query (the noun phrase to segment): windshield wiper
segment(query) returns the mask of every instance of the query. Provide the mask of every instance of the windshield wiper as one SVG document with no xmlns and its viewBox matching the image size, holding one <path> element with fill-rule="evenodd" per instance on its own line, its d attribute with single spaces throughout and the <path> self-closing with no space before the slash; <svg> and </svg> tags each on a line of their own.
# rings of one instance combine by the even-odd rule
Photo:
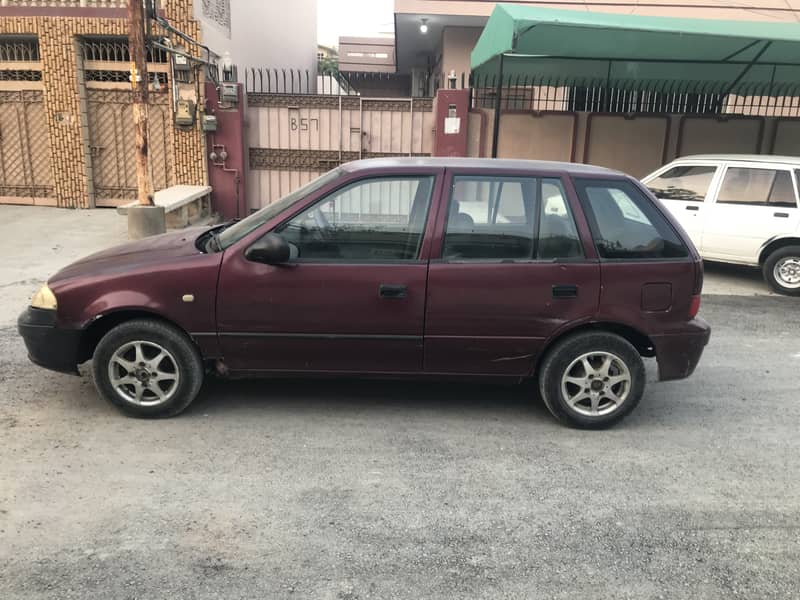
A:
<svg viewBox="0 0 800 600">
<path fill-rule="evenodd" d="M 212 242 L 216 248 L 215 252 L 222 252 L 222 245 L 220 240 L 219 235 L 214 229 L 208 231 L 210 237 L 208 246 L 210 246 Z"/>
<path fill-rule="evenodd" d="M 203 235 L 208 237 L 208 241 L 205 245 L 207 249 L 211 249 L 210 246 L 213 242 L 215 252 L 221 252 L 223 249 L 219 234 L 242 219 L 235 218 L 212 227 Z"/>
</svg>

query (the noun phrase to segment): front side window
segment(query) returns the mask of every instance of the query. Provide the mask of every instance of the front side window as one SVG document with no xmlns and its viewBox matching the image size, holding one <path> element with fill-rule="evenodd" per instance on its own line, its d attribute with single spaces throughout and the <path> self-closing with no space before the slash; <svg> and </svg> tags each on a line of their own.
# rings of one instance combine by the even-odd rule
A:
<svg viewBox="0 0 800 600">
<path fill-rule="evenodd" d="M 702 202 L 704 201 L 716 170 L 716 166 L 675 166 L 656 178 L 647 183 L 648 187 L 659 199 Z"/>
<path fill-rule="evenodd" d="M 724 177 L 718 195 L 717 202 L 722 204 L 767 205 L 790 207 L 796 207 L 796 202 L 794 188 L 790 172 L 785 170 L 736 167 L 728 167 Z"/>
<path fill-rule="evenodd" d="M 524 177 L 455 176 L 453 182 L 448 207 L 448 214 L 442 258 L 449 260 L 555 260 L 584 256 L 575 225 L 560 179 Z"/>
<path fill-rule="evenodd" d="M 301 202 L 304 198 L 336 180 L 342 173 L 341 168 L 335 168 L 294 191 L 288 195 L 224 229 L 219 235 L 220 249 L 226 249 L 263 225 L 268 221 L 290 207 L 297 202 Z"/>
<path fill-rule="evenodd" d="M 595 180 L 577 179 L 575 183 L 592 229 L 599 255 L 606 259 L 649 259 L 678 258 L 688 256 L 688 250 L 675 231 L 649 198 L 628 181 Z"/>
<path fill-rule="evenodd" d="M 366 178 L 350 184 L 332 193 L 276 229 L 292 246 L 294 258 L 301 261 L 319 260 L 349 262 L 353 261 L 414 260 L 418 258 L 432 193 L 434 176 Z"/>
</svg>

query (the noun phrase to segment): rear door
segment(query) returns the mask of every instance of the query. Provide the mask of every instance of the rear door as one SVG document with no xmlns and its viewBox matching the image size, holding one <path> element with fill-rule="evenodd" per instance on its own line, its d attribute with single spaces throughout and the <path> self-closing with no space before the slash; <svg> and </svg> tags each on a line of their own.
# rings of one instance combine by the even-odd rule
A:
<svg viewBox="0 0 800 600">
<path fill-rule="evenodd" d="M 699 266 L 694 255 L 659 208 L 634 182 L 627 179 L 575 178 L 575 185 L 591 226 L 601 261 L 602 275 L 602 292 L 598 319 L 628 325 L 648 335 L 669 332 L 673 327 L 684 326 L 689 317 L 693 294 L 697 291 Z"/>
<path fill-rule="evenodd" d="M 728 163 L 724 169 L 714 202 L 709 204 L 704 227 L 701 252 L 704 258 L 758 265 L 758 257 L 761 249 L 768 240 L 785 235 L 794 234 L 800 224 L 800 213 L 797 202 L 797 184 L 793 171 L 788 167 L 773 167 L 758 163 Z"/>
<path fill-rule="evenodd" d="M 682 163 L 668 166 L 654 177 L 646 180 L 647 187 L 667 208 L 681 225 L 697 248 L 701 248 L 704 223 L 706 222 L 711 192 L 714 188 L 720 167 L 718 163 L 708 162 L 698 162 L 686 163 Z"/>
<path fill-rule="evenodd" d="M 557 173 L 507 173 L 453 169 L 447 171 L 429 271 L 426 315 L 424 364 L 426 372 L 520 376 L 529 374 L 545 340 L 566 323 L 592 318 L 596 312 L 599 294 L 599 265 L 590 248 L 588 255 L 579 234 L 581 226 L 588 237 L 588 226 L 581 216 L 576 222 L 575 198 L 571 193 L 571 184 Z"/>
</svg>

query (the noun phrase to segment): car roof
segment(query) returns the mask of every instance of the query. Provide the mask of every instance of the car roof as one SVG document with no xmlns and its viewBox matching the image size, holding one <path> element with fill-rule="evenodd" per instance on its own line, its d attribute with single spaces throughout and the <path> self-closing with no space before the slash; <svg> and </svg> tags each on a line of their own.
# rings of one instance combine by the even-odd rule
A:
<svg viewBox="0 0 800 600">
<path fill-rule="evenodd" d="M 473 168 L 478 169 L 559 171 L 571 174 L 604 176 L 613 175 L 620 176 L 626 174 L 610 169 L 592 165 L 567 162 L 509 159 L 446 157 L 382 157 L 353 161 L 342 165 L 342 169 L 349 172 L 371 169 L 384 168 L 416 167 L 441 168 Z"/>
<path fill-rule="evenodd" d="M 671 162 L 698 161 L 739 162 L 755 162 L 788 164 L 800 166 L 800 157 L 794 156 L 766 155 L 740 154 L 700 154 L 698 155 L 690 155 L 677 158 Z"/>
</svg>

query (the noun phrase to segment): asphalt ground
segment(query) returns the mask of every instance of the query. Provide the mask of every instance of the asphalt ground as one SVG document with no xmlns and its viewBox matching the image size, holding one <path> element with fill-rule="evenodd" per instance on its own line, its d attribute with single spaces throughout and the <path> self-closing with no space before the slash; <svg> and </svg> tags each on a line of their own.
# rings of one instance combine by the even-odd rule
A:
<svg viewBox="0 0 800 600">
<path fill-rule="evenodd" d="M 701 313 L 714 326 L 712 340 L 694 377 L 684 381 L 657 384 L 651 360 L 647 394 L 637 410 L 619 426 L 604 432 L 575 431 L 556 424 L 528 387 L 352 381 L 210 381 L 189 411 L 174 420 L 146 421 L 124 418 L 96 395 L 89 375 L 80 378 L 43 371 L 29 363 L 13 322 L 35 286 L 57 267 L 124 236 L 124 221 L 107 211 L 52 211 L 37 241 L 20 233 L 32 210 L 0 206 L 0 230 L 7 256 L 0 270 L 0 598 L 139 598 L 599 598 L 790 598 L 800 596 L 800 472 L 798 390 L 800 344 L 797 299 L 766 295 L 756 272 L 710 266 Z"/>
</svg>

